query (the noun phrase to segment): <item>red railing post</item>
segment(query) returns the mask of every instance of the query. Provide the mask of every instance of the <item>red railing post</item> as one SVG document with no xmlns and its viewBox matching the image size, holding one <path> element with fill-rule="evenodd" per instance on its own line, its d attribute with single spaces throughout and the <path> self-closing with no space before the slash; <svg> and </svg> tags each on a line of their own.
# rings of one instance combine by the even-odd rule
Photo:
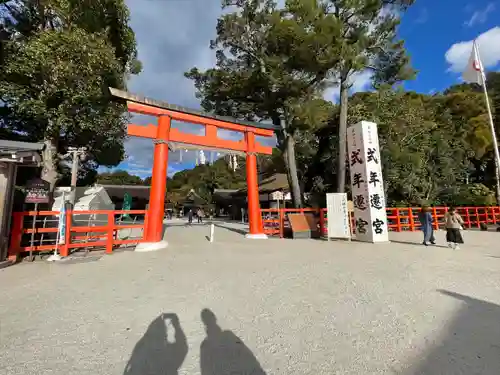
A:
<svg viewBox="0 0 500 375">
<path fill-rule="evenodd" d="M 497 207 L 493 206 L 491 207 L 490 207 L 492 215 L 493 224 L 496 225 L 497 221 L 496 220 L 496 208 Z"/>
<path fill-rule="evenodd" d="M 107 236 L 106 239 L 106 253 L 108 254 L 112 254 L 113 250 L 114 237 L 115 227 L 115 220 L 114 211 L 109 211 L 108 214 Z"/>
<path fill-rule="evenodd" d="M 58 247 L 60 255 L 64 257 L 68 256 L 70 252 L 70 247 L 72 223 L 72 216 L 73 212 L 68 210 L 64 219 L 66 223 L 65 228 L 64 239 L 64 243 L 60 246 Z"/>
<path fill-rule="evenodd" d="M 437 213 L 437 208 L 435 207 L 433 207 L 432 214 L 433 218 L 433 222 L 434 230 L 438 230 L 439 229 L 439 225 Z"/>
<path fill-rule="evenodd" d="M 21 244 L 23 232 L 24 212 L 14 212 L 13 215 L 10 240 L 8 251 L 8 260 L 12 262 L 16 262 L 18 255 L 21 250 Z"/>
<path fill-rule="evenodd" d="M 409 219 L 410 231 L 415 231 L 415 225 L 413 213 L 413 208 L 411 207 L 409 207 L 408 210 Z"/>
<path fill-rule="evenodd" d="M 469 209 L 469 207 L 465 207 L 464 210 L 465 208 L 466 223 L 469 229 L 472 226 L 471 223 Z"/>
<path fill-rule="evenodd" d="M 279 232 L 280 238 L 284 238 L 284 209 L 280 209 L 278 210 L 279 226 Z"/>
<path fill-rule="evenodd" d="M 479 229 L 480 227 L 480 219 L 479 214 L 478 207 L 475 207 L 475 208 L 476 224 Z"/>
<path fill-rule="evenodd" d="M 401 223 L 400 212 L 399 208 L 397 208 L 395 209 L 396 213 L 396 230 L 397 232 L 401 232 Z"/>
</svg>

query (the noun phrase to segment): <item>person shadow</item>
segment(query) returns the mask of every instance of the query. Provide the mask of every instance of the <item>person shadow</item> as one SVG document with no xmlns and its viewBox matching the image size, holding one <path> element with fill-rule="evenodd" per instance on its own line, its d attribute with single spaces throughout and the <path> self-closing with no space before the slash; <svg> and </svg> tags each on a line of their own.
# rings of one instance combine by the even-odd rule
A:
<svg viewBox="0 0 500 375">
<path fill-rule="evenodd" d="M 231 331 L 227 330 L 223 331 L 217 322 L 215 314 L 210 309 L 204 309 L 201 313 L 201 318 L 205 327 L 206 337 L 203 341 L 200 347 L 200 361 L 201 375 L 231 375 L 235 374 L 242 375 L 267 375 L 256 358 L 249 348 L 244 344 L 242 340 Z"/>
<path fill-rule="evenodd" d="M 188 350 L 187 340 L 177 314 L 162 314 L 155 319 L 149 326 L 142 338 L 136 344 L 124 371 L 123 375 L 177 375 L 180 367 L 186 357 Z M 175 333 L 171 332 L 175 329 Z"/>
</svg>

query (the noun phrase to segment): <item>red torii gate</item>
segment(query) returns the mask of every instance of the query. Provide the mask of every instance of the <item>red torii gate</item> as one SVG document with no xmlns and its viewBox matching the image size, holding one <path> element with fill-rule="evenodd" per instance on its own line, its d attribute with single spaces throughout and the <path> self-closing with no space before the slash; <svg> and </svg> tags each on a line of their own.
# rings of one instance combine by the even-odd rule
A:
<svg viewBox="0 0 500 375">
<path fill-rule="evenodd" d="M 153 139 L 154 145 L 154 161 L 153 165 L 148 217 L 144 236 L 146 243 L 140 246 L 146 250 L 151 250 L 163 247 L 167 244 L 162 244 L 164 210 L 168 164 L 169 143 L 192 145 L 216 149 L 230 150 L 246 154 L 246 169 L 247 177 L 249 232 L 246 238 L 262 239 L 267 238 L 263 231 L 259 200 L 256 154 L 272 154 L 272 147 L 263 146 L 255 140 L 255 136 L 272 137 L 275 129 L 275 125 L 243 121 L 202 112 L 135 95 L 115 88 L 110 88 L 111 95 L 126 101 L 129 112 L 158 117 L 157 125 L 150 124 L 146 126 L 128 124 L 128 135 L 133 136 Z M 205 135 L 199 135 L 184 133 L 175 128 L 171 128 L 171 120 L 203 125 L 205 129 Z M 244 133 L 244 138 L 239 141 L 227 140 L 219 138 L 217 132 L 217 128 Z"/>
</svg>

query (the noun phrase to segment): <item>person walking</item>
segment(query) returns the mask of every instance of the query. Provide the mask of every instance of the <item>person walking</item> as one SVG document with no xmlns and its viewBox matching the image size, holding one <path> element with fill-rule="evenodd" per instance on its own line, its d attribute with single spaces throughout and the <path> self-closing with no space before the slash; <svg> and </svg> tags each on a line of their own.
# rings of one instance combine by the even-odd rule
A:
<svg viewBox="0 0 500 375">
<path fill-rule="evenodd" d="M 203 219 L 204 213 L 202 208 L 199 208 L 197 212 L 198 223 L 203 223 Z"/>
<path fill-rule="evenodd" d="M 193 213 L 192 209 L 189 209 L 188 214 L 188 221 L 189 225 L 191 225 L 193 220 Z"/>
<path fill-rule="evenodd" d="M 429 207 L 423 205 L 419 214 L 418 213 L 418 218 L 420 222 L 422 231 L 424 236 L 423 245 L 428 246 L 429 241 L 433 245 L 435 244 L 435 240 L 433 226 L 433 218 Z"/>
<path fill-rule="evenodd" d="M 463 228 L 464 222 L 460 215 L 456 211 L 455 207 L 450 207 L 446 213 L 444 219 L 445 219 L 446 237 L 446 241 L 448 242 L 448 246 L 456 250 L 459 249 L 459 245 L 464 243 L 461 231 Z"/>
</svg>

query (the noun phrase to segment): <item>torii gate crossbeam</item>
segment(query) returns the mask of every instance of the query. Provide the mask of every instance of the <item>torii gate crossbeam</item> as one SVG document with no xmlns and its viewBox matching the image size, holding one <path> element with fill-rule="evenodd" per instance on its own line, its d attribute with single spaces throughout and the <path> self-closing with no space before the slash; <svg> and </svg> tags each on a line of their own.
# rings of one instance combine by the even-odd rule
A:
<svg viewBox="0 0 500 375">
<path fill-rule="evenodd" d="M 145 233 L 146 243 L 139 245 L 145 250 L 152 250 L 167 246 L 163 241 L 163 223 L 168 161 L 168 143 L 185 144 L 246 153 L 246 172 L 247 176 L 249 231 L 247 238 L 266 238 L 263 229 L 259 200 L 256 154 L 272 154 L 272 147 L 263 146 L 256 140 L 256 136 L 267 137 L 273 137 L 275 129 L 275 125 L 243 121 L 225 117 L 217 116 L 135 95 L 110 87 L 111 95 L 126 101 L 129 112 L 143 114 L 157 117 L 157 124 L 151 124 L 144 126 L 128 124 L 128 135 L 152 139 L 154 143 L 154 156 L 148 217 Z M 175 128 L 171 128 L 171 120 L 203 125 L 205 129 L 205 135 L 198 135 L 185 133 Z M 217 128 L 240 132 L 245 136 L 239 141 L 228 140 L 219 138 L 217 132 Z"/>
</svg>

